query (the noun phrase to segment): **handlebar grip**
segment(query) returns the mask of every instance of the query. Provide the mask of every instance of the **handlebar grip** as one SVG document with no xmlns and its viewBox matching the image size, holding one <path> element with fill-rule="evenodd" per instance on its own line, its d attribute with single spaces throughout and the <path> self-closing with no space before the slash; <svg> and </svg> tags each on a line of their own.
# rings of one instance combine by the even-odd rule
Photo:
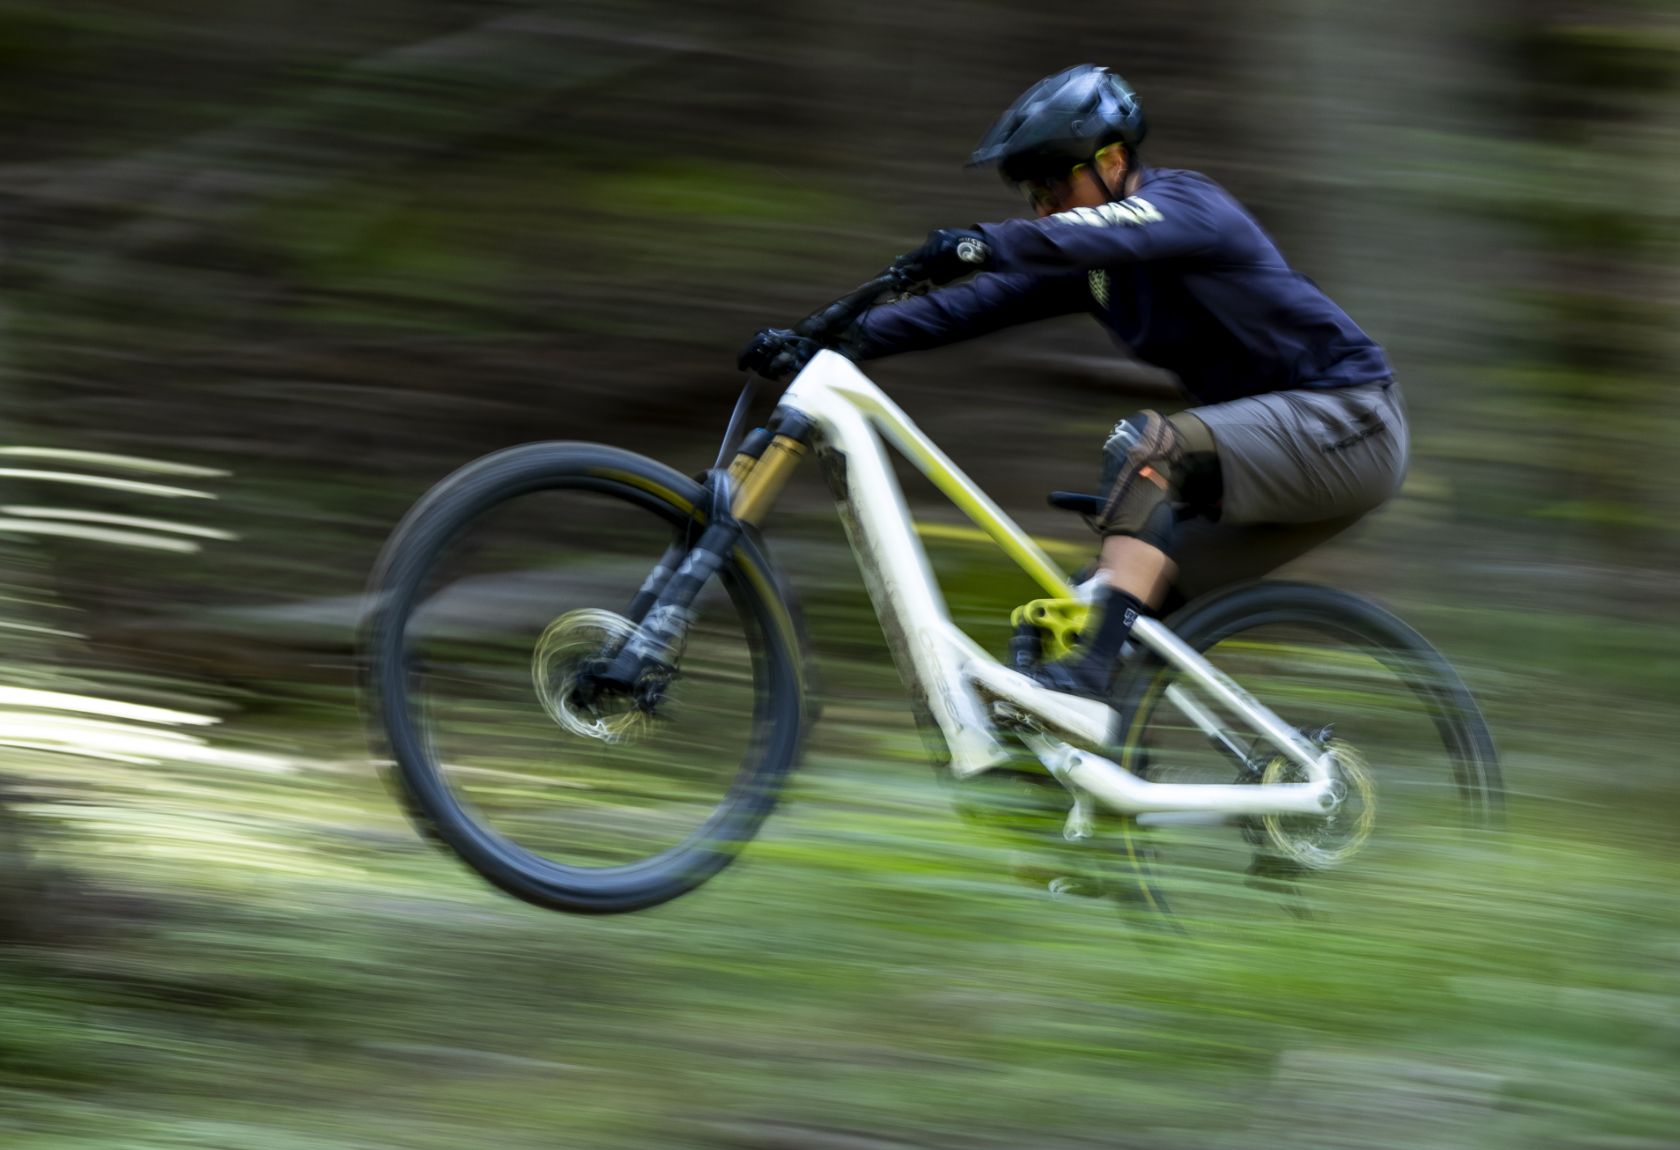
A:
<svg viewBox="0 0 1680 1150">
<path fill-rule="evenodd" d="M 798 334 L 827 344 L 840 335 L 884 292 L 901 289 L 903 276 L 895 270 L 889 270 L 845 296 L 811 314 L 794 326 L 793 330 Z"/>
</svg>

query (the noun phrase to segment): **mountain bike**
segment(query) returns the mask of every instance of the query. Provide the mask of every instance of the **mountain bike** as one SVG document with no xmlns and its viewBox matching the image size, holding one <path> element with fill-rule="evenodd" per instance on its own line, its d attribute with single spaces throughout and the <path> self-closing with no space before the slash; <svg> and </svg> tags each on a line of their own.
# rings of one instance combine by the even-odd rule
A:
<svg viewBox="0 0 1680 1150">
<path fill-rule="evenodd" d="M 397 526 L 374 569 L 364 640 L 367 698 L 398 791 L 418 825 L 491 883 L 537 905 L 570 912 L 615 913 L 650 907 L 688 892 L 716 874 L 755 836 L 795 765 L 814 714 L 805 629 L 759 532 L 789 476 L 811 454 L 824 471 L 893 658 L 940 764 L 953 777 L 1029 794 L 1030 822 L 1119 865 L 1129 901 L 1156 911 L 1218 913 L 1256 891 L 1288 903 L 1379 858 L 1402 870 L 1450 837 L 1494 827 L 1502 804 L 1499 764 L 1485 721 L 1459 675 L 1421 636 L 1382 608 L 1341 590 L 1264 580 L 1193 601 L 1166 619 L 1139 618 L 1110 699 L 1059 695 L 1022 673 L 1026 661 L 1064 656 L 1076 640 L 1091 598 L 851 361 L 824 349 L 789 383 L 766 424 L 744 434 L 754 383 L 748 378 L 713 467 L 696 478 L 619 447 L 570 441 L 518 445 L 467 464 L 428 492 Z M 889 446 L 931 481 L 1042 593 L 1014 611 L 1011 655 L 1000 659 L 954 624 L 888 455 Z M 915 287 L 897 266 L 808 317 L 795 330 L 830 348 L 871 304 Z M 1096 497 L 1057 492 L 1051 502 L 1088 513 Z"/>
</svg>

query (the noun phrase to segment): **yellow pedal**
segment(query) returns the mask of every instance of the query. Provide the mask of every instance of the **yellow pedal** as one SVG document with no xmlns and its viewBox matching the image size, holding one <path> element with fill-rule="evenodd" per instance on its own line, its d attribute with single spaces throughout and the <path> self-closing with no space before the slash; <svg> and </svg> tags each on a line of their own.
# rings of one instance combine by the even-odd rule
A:
<svg viewBox="0 0 1680 1150">
<path fill-rule="evenodd" d="M 1011 625 L 1018 628 L 1024 623 L 1030 623 L 1039 629 L 1043 636 L 1042 657 L 1047 662 L 1065 657 L 1073 646 L 1090 613 L 1090 604 L 1076 599 L 1046 599 L 1035 600 L 1016 608 L 1011 615 Z"/>
</svg>

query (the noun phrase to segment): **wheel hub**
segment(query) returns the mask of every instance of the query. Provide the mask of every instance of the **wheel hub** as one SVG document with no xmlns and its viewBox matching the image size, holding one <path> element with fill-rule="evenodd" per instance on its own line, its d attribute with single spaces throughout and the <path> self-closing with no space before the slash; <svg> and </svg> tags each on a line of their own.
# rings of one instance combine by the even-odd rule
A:
<svg viewBox="0 0 1680 1150">
<path fill-rule="evenodd" d="M 651 719 L 650 712 L 624 691 L 596 689 L 590 681 L 592 670 L 607 663 L 636 631 L 636 625 L 619 614 L 599 609 L 585 609 L 565 613 L 550 623 L 535 646 L 532 662 L 533 687 L 546 713 L 563 731 L 575 736 L 608 743 L 631 743 L 645 734 Z"/>
<path fill-rule="evenodd" d="M 1266 815 L 1261 819 L 1267 843 L 1279 854 L 1309 869 L 1320 870 L 1341 866 L 1364 846 L 1374 825 L 1376 809 L 1374 780 L 1368 765 L 1356 748 L 1342 740 L 1330 740 L 1322 748 L 1328 753 L 1332 775 L 1330 797 L 1334 800 L 1323 815 Z M 1307 782 L 1305 770 L 1288 757 L 1279 755 L 1268 761 L 1262 774 L 1262 784 Z"/>
</svg>

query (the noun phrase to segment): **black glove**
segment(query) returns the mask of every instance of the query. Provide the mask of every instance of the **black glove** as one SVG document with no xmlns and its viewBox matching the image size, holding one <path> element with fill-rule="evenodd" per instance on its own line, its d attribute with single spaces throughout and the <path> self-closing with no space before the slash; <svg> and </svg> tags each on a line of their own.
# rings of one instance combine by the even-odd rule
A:
<svg viewBox="0 0 1680 1150">
<path fill-rule="evenodd" d="M 977 232 L 955 229 L 937 229 L 929 234 L 927 241 L 921 248 L 900 257 L 893 265 L 912 279 L 931 283 L 940 286 L 986 268 L 991 262 L 990 247 Z"/>
<path fill-rule="evenodd" d="M 822 347 L 817 342 L 796 333 L 791 329 L 771 328 L 760 330 L 738 356 L 738 367 L 744 371 L 754 371 L 774 382 L 784 382 L 799 373 Z"/>
</svg>

